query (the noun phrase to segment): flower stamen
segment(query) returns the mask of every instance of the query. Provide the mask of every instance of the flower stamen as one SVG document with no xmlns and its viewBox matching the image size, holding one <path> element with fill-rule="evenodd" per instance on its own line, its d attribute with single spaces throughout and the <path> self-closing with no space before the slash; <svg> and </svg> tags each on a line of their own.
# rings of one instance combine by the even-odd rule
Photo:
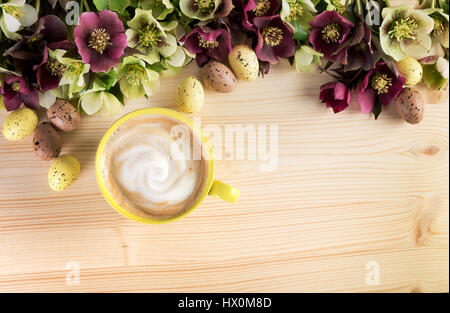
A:
<svg viewBox="0 0 450 313">
<path fill-rule="evenodd" d="M 295 2 L 291 2 L 293 3 L 289 3 L 289 15 L 287 18 L 288 21 L 292 21 L 298 19 L 303 16 L 304 12 L 304 9 L 301 3 Z"/>
<path fill-rule="evenodd" d="M 21 87 L 20 84 L 20 82 L 15 81 L 17 82 L 12 83 L 11 87 L 14 92 L 19 92 Z"/>
<path fill-rule="evenodd" d="M 97 51 L 98 53 L 103 54 L 104 50 L 111 44 L 110 41 L 110 36 L 104 28 L 96 28 L 90 35 L 88 41 L 88 46 L 93 49 Z"/>
<path fill-rule="evenodd" d="M 339 1 L 341 0 L 330 0 L 330 2 L 335 9 L 338 13 L 343 14 L 345 11 L 345 5 L 344 5 Z"/>
<path fill-rule="evenodd" d="M 133 86 L 137 86 L 141 85 L 143 81 L 147 78 L 147 75 L 145 69 L 141 66 L 137 64 L 133 64 L 129 66 L 128 65 L 127 72 L 125 75 L 125 79 L 127 80 L 129 84 Z"/>
<path fill-rule="evenodd" d="M 149 47 L 153 48 L 157 47 L 160 43 L 161 32 L 158 28 L 156 24 L 150 24 L 152 25 L 148 25 L 143 28 L 138 30 L 138 42 L 141 46 L 145 47 Z"/>
<path fill-rule="evenodd" d="M 392 85 L 392 78 L 388 77 L 388 75 L 383 73 L 376 73 L 372 78 L 370 83 L 372 88 L 377 91 L 378 94 L 383 94 L 388 93 L 390 85 L 391 87 Z"/>
<path fill-rule="evenodd" d="M 341 35 L 341 31 L 340 26 L 336 23 L 331 23 L 333 24 L 326 25 L 322 30 L 322 38 L 325 42 L 330 43 L 336 43 L 338 42 Z"/>
<path fill-rule="evenodd" d="M 24 13 L 19 7 L 15 6 L 9 6 L 7 5 L 3 8 L 5 12 L 6 13 L 12 16 L 16 19 L 20 20 L 23 17 Z"/>
<path fill-rule="evenodd" d="M 215 4 L 213 0 L 194 0 L 194 4 L 196 5 L 199 12 L 204 13 L 208 13 L 215 8 Z"/>
<path fill-rule="evenodd" d="M 410 17 L 406 17 L 408 18 L 402 18 L 393 22 L 391 26 L 389 32 L 388 30 L 388 34 L 392 39 L 396 39 L 397 41 L 401 41 L 405 39 L 415 39 L 414 32 L 414 31 L 418 26 L 417 21 Z"/>
<path fill-rule="evenodd" d="M 446 20 L 442 15 L 438 13 L 436 14 L 433 13 L 431 16 L 433 18 L 434 22 L 434 26 L 432 31 L 431 34 L 434 37 L 439 36 L 443 34 L 445 30 L 445 26 Z"/>
<path fill-rule="evenodd" d="M 283 38 L 283 32 L 280 28 L 276 27 L 265 27 L 262 31 L 262 36 L 265 44 L 272 47 L 278 46 L 281 42 Z"/>
<path fill-rule="evenodd" d="M 270 9 L 271 5 L 269 0 L 256 0 L 255 2 L 256 6 L 254 10 L 253 8 L 253 13 L 254 11 L 255 15 L 259 17 L 265 15 L 268 11 Z"/>
<path fill-rule="evenodd" d="M 51 74 L 53 76 L 61 77 L 65 73 L 66 69 L 66 66 L 58 61 L 58 60 L 51 58 L 50 57 L 47 61 L 46 65 L 47 69 Z"/>
<path fill-rule="evenodd" d="M 214 40 L 212 41 L 208 41 L 204 39 L 201 35 L 198 35 L 199 45 L 200 47 L 209 49 L 213 49 L 218 47 L 219 45 L 218 41 Z"/>
</svg>

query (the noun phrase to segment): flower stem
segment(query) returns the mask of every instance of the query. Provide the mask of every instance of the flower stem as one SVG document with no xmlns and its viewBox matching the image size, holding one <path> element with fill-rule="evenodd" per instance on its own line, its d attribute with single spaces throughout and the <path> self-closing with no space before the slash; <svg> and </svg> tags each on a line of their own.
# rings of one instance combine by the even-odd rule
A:
<svg viewBox="0 0 450 313">
<path fill-rule="evenodd" d="M 82 0 L 82 2 L 84 5 L 86 9 L 86 11 L 90 11 L 89 5 L 88 4 L 86 0 Z"/>
<path fill-rule="evenodd" d="M 36 0 L 35 7 L 35 9 L 37 13 L 38 16 L 39 14 L 40 4 L 40 0 Z"/>
<path fill-rule="evenodd" d="M 356 0 L 357 10 L 359 17 L 363 16 L 362 15 L 362 12 L 360 0 Z"/>
<path fill-rule="evenodd" d="M 385 3 L 387 7 L 390 7 L 390 3 L 389 0 L 385 0 Z"/>
</svg>

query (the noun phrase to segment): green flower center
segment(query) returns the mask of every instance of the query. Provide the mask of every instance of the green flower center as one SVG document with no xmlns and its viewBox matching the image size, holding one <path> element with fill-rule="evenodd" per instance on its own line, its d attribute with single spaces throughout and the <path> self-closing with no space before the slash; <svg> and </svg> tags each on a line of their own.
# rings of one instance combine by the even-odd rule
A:
<svg viewBox="0 0 450 313">
<path fill-rule="evenodd" d="M 20 90 L 20 82 L 15 82 L 13 83 L 12 83 L 11 87 L 14 92 L 19 92 Z"/>
<path fill-rule="evenodd" d="M 328 43 L 336 43 L 338 42 L 341 35 L 341 31 L 340 26 L 336 23 L 331 23 L 333 24 L 326 25 L 322 30 L 322 39 Z"/>
<path fill-rule="evenodd" d="M 154 48 L 159 45 L 161 36 L 161 32 L 158 28 L 156 24 L 150 24 L 152 25 L 148 25 L 141 29 L 137 30 L 138 34 L 138 44 L 145 47 L 150 47 Z"/>
<path fill-rule="evenodd" d="M 110 41 L 110 37 L 106 30 L 103 28 L 96 28 L 90 35 L 88 41 L 88 46 L 97 51 L 98 53 L 103 54 L 104 50 L 111 44 Z"/>
<path fill-rule="evenodd" d="M 58 60 L 52 58 L 48 58 L 46 65 L 46 67 L 53 77 L 54 76 L 60 77 L 65 73 L 66 69 L 66 66 L 58 61 Z"/>
<path fill-rule="evenodd" d="M 24 14 L 22 10 L 19 7 L 15 6 L 6 6 L 3 8 L 5 12 L 6 13 L 12 16 L 16 19 L 20 19 L 22 18 Z"/>
<path fill-rule="evenodd" d="M 265 44 L 272 47 L 278 46 L 281 42 L 283 38 L 283 32 L 280 28 L 276 27 L 265 27 L 262 32 L 262 37 L 263 39 Z"/>
<path fill-rule="evenodd" d="M 376 73 L 372 78 L 370 83 L 372 88 L 377 91 L 378 94 L 384 94 L 388 92 L 389 91 L 389 87 L 392 86 L 392 78 L 389 78 L 387 74 L 381 73 Z"/>
<path fill-rule="evenodd" d="M 216 40 L 210 41 L 204 40 L 204 38 L 202 36 L 198 35 L 199 45 L 200 47 L 205 48 L 211 49 L 216 48 L 220 45 L 219 44 Z"/>
<path fill-rule="evenodd" d="M 194 0 L 195 5 L 196 5 L 199 12 L 204 13 L 208 13 L 215 8 L 215 2 L 212 0 Z"/>
<path fill-rule="evenodd" d="M 303 7 L 300 3 L 296 2 L 291 2 L 293 3 L 289 3 L 289 15 L 287 18 L 288 21 L 292 21 L 298 19 L 303 16 L 304 12 L 304 8 Z"/>
<path fill-rule="evenodd" d="M 341 14 L 343 14 L 345 11 L 345 5 L 344 5 L 338 0 L 330 0 L 331 5 L 334 6 L 335 10 L 336 11 Z"/>
<path fill-rule="evenodd" d="M 447 21 L 441 14 L 437 13 L 434 13 L 430 16 L 433 18 L 434 22 L 434 26 L 433 30 L 431 34 L 434 37 L 439 36 L 443 34 L 445 30 Z"/>
<path fill-rule="evenodd" d="M 392 39 L 396 39 L 397 41 L 401 41 L 405 39 L 415 39 L 414 32 L 414 31 L 418 26 L 418 24 L 416 20 L 410 17 L 406 17 L 408 18 L 402 18 L 393 22 L 391 25 L 389 32 L 388 30 L 388 34 Z"/>
<path fill-rule="evenodd" d="M 137 86 L 141 85 L 143 81 L 147 78 L 147 74 L 144 68 L 141 66 L 137 64 L 133 64 L 128 66 L 126 76 L 125 74 L 125 79 L 127 80 L 129 84 L 133 86 Z"/>
<path fill-rule="evenodd" d="M 256 6 L 253 10 L 256 16 L 262 16 L 267 13 L 268 10 L 270 9 L 271 5 L 269 0 L 256 0 L 255 2 Z"/>
</svg>

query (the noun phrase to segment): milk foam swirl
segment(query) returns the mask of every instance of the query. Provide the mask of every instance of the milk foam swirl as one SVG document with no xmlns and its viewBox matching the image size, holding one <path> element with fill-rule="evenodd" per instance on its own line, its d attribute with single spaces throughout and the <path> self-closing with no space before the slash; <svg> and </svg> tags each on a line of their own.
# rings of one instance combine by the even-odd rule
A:
<svg viewBox="0 0 450 313">
<path fill-rule="evenodd" d="M 176 142 L 176 138 L 172 137 L 169 129 L 158 124 L 141 124 L 125 130 L 110 147 L 110 169 L 116 183 L 129 200 L 144 208 L 155 209 L 173 205 L 184 206 L 183 202 L 191 198 L 195 194 L 199 184 L 201 166 L 200 161 L 191 160 L 184 155 Z"/>
</svg>

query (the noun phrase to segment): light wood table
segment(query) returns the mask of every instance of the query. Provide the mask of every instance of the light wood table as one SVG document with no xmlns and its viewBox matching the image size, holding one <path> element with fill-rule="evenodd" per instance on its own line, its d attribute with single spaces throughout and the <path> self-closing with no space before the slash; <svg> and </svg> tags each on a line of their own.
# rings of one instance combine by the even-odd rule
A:
<svg viewBox="0 0 450 313">
<path fill-rule="evenodd" d="M 79 292 L 83 291 L 114 292 L 438 292 L 449 292 L 449 202 L 448 183 L 449 107 L 447 98 L 426 105 L 426 114 L 422 124 L 411 126 L 399 119 L 392 106 L 387 108 L 377 121 L 361 113 L 355 97 L 350 109 L 336 115 L 317 99 L 320 85 L 331 80 L 327 75 L 299 74 L 285 62 L 271 70 L 268 77 L 249 83 L 241 82 L 231 95 L 207 92 L 205 105 L 200 114 L 203 125 L 217 125 L 223 129 L 225 124 L 273 124 L 278 126 L 278 168 L 273 172 L 260 171 L 260 161 L 217 160 L 217 177 L 241 189 L 240 202 L 234 205 L 215 199 L 208 199 L 190 215 L 179 221 L 163 225 L 143 225 L 126 219 L 109 207 L 98 190 L 94 173 L 94 156 L 99 139 L 114 120 L 95 116 L 82 118 L 81 126 L 75 132 L 63 134 L 63 153 L 73 154 L 81 161 L 81 176 L 68 190 L 53 193 L 47 185 L 47 173 L 50 163 L 37 160 L 33 152 L 31 136 L 20 142 L 8 142 L 0 135 L 0 291 Z M 177 83 L 185 75 L 198 73 L 193 63 L 180 76 L 164 79 L 159 93 L 148 101 L 128 104 L 123 113 L 147 106 L 172 107 Z M 375 270 L 379 271 L 379 284 L 367 284 L 366 279 Z M 72 270 L 80 266 L 80 285 L 74 284 Z M 0 126 L 7 114 L 0 112 Z"/>
</svg>

